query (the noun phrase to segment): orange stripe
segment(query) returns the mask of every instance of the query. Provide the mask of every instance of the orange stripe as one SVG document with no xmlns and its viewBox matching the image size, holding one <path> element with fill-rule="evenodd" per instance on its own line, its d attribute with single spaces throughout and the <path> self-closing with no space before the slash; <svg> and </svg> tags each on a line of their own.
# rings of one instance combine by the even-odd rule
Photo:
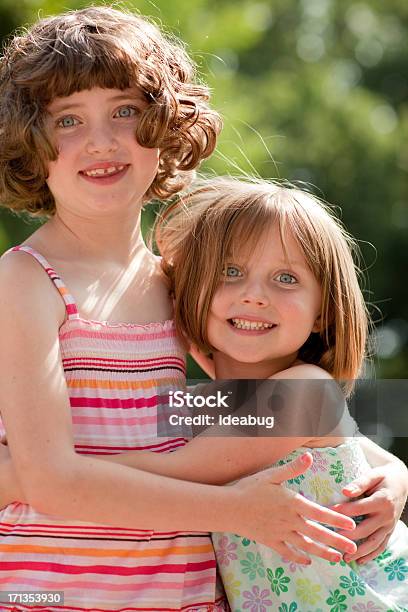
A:
<svg viewBox="0 0 408 612">
<path fill-rule="evenodd" d="M 142 381 L 121 381 L 93 379 L 79 379 L 67 380 L 67 386 L 70 388 L 81 388 L 85 387 L 90 388 L 102 388 L 107 389 L 111 388 L 122 389 L 141 389 L 139 388 L 148 389 L 155 387 L 159 387 L 166 384 L 175 384 L 175 378 L 164 378 L 159 380 L 158 379 Z"/>
<path fill-rule="evenodd" d="M 177 555 L 207 553 L 211 553 L 213 549 L 212 545 L 207 544 L 194 547 L 176 546 L 169 548 L 157 548 L 140 551 L 134 550 L 112 549 L 77 548 L 63 547 L 64 554 L 83 556 L 100 557 L 108 557 L 112 556 L 121 557 L 133 557 L 137 558 L 146 557 L 160 557 L 161 553 Z M 52 547 L 28 545 L 3 545 L 0 545 L 0 552 L 10 553 L 55 554 L 61 554 L 61 547 Z"/>
</svg>

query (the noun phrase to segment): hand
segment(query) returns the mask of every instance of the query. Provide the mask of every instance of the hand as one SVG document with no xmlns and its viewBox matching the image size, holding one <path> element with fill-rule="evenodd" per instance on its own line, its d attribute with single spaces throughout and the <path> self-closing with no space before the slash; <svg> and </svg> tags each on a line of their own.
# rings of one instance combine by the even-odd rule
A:
<svg viewBox="0 0 408 612">
<path fill-rule="evenodd" d="M 343 493 L 352 499 L 364 495 L 365 497 L 359 500 L 336 505 L 331 508 L 350 517 L 368 515 L 348 537 L 353 540 L 366 540 L 359 545 L 355 553 L 345 555 L 344 560 L 348 562 L 355 560 L 361 565 L 373 559 L 383 552 L 387 546 L 390 537 L 402 513 L 408 494 L 408 468 L 401 462 L 394 461 L 382 466 L 371 469 L 366 475 L 353 481 L 343 489 Z"/>
<path fill-rule="evenodd" d="M 357 546 L 344 536 L 316 523 L 316 521 L 342 529 L 355 529 L 355 523 L 346 517 L 311 501 L 282 485 L 285 480 L 291 479 L 303 473 L 311 466 L 313 459 L 309 452 L 293 461 L 276 468 L 271 468 L 245 478 L 234 485 L 242 497 L 239 507 L 239 516 L 234 517 L 240 524 L 235 532 L 255 540 L 272 548 L 287 560 L 307 565 L 311 563 L 310 558 L 298 549 L 331 561 L 340 561 L 343 556 L 331 546 L 343 551 L 354 552 Z"/>
<path fill-rule="evenodd" d="M 5 436 L 0 437 L 0 509 L 15 501 L 24 501 L 24 495 L 20 488 L 17 477 L 15 473 L 7 443 Z"/>
</svg>

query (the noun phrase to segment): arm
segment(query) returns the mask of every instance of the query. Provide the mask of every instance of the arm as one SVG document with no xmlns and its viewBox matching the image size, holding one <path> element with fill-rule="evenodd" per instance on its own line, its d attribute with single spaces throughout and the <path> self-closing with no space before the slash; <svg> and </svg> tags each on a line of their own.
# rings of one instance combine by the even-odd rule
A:
<svg viewBox="0 0 408 612">
<path fill-rule="evenodd" d="M 2 415 L 7 432 L 9 446 L 19 484 L 26 500 L 40 512 L 116 526 L 149 528 L 153 525 L 158 529 L 206 530 L 224 528 L 222 516 L 232 511 L 233 499 L 237 491 L 188 483 L 149 474 L 79 455 L 74 451 L 69 402 L 59 350 L 58 330 L 63 318 L 60 298 L 36 263 L 22 253 L 0 261 L 0 332 L 2 339 L 0 355 L 0 370 L 1 374 L 0 397 Z M 170 512 L 163 513 L 161 508 L 165 499 Z M 31 291 L 27 297 L 27 286 Z"/>
<path fill-rule="evenodd" d="M 74 450 L 69 402 L 59 350 L 58 331 L 64 316 L 60 298 L 36 263 L 22 253 L 0 261 L 0 333 L 2 340 L 0 355 L 0 404 L 17 481 L 27 502 L 41 512 L 58 515 L 62 518 L 95 522 L 124 527 L 155 528 L 159 530 L 230 530 L 271 545 L 279 535 L 274 532 L 274 518 L 270 508 L 274 501 L 286 494 L 286 514 L 293 512 L 300 518 L 290 526 L 306 524 L 305 513 L 313 520 L 324 521 L 339 527 L 350 524 L 349 520 L 297 498 L 274 482 L 272 475 L 278 473 L 283 480 L 294 470 L 268 470 L 263 475 L 245 479 L 233 487 L 219 487 L 192 483 L 150 474 L 93 458 L 76 454 Z M 334 533 L 331 540 L 346 548 L 349 542 Z M 166 512 L 161 511 L 166 502 Z"/>
<path fill-rule="evenodd" d="M 354 540 L 366 539 L 358 547 L 356 553 L 346 556 L 347 561 L 355 560 L 359 563 L 365 563 L 379 555 L 385 550 L 389 539 L 403 511 L 408 493 L 408 469 L 402 461 L 367 438 L 362 437 L 360 442 L 368 461 L 374 467 L 367 474 L 346 486 L 343 491 L 350 499 L 362 497 L 362 499 L 334 506 L 335 509 L 349 516 L 367 515 L 350 537 Z"/>
<path fill-rule="evenodd" d="M 280 482 L 293 476 L 293 466 L 270 470 L 244 480 L 232 487 L 217 487 L 190 483 L 162 477 L 76 454 L 73 447 L 69 402 L 58 347 L 57 332 L 63 318 L 60 299 L 41 270 L 23 254 L 15 254 L 7 267 L 0 263 L 0 287 L 7 287 L 7 291 L 0 291 L 0 332 L 3 340 L 0 355 L 0 366 L 3 378 L 0 388 L 0 401 L 18 484 L 25 500 L 40 511 L 74 519 L 103 523 L 117 526 L 180 530 L 231 530 L 271 546 L 285 547 L 284 540 L 298 542 L 299 547 L 333 560 L 337 557 L 325 546 L 310 543 L 304 534 L 346 551 L 349 541 L 311 522 L 318 521 L 338 527 L 352 526 L 352 522 L 309 501 L 280 486 Z M 296 561 L 303 557 L 286 547 L 283 551 Z M 279 516 L 269 511 L 272 505 L 281 510 Z M 308 466 L 298 464 L 296 469 L 302 473 Z M 33 288 L 29 300 L 26 295 L 26 286 Z M 279 475 L 280 481 L 274 481 L 270 474 Z M 166 514 L 161 511 L 166 502 Z M 27 411 L 27 397 L 30 401 Z"/>
</svg>

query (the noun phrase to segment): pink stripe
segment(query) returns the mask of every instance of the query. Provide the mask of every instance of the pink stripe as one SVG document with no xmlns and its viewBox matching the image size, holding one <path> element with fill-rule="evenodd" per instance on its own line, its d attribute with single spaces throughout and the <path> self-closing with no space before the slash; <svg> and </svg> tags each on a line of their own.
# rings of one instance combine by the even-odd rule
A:
<svg viewBox="0 0 408 612">
<path fill-rule="evenodd" d="M 124 399 L 95 398 L 85 397 L 70 397 L 70 403 L 72 408 L 119 408 L 126 409 L 137 408 L 156 407 L 159 403 L 168 401 L 168 397 L 155 395 L 151 397 L 134 398 Z"/>
<path fill-rule="evenodd" d="M 64 582 L 31 578 L 24 578 L 24 585 L 40 586 L 44 589 L 55 590 L 68 589 L 68 588 L 104 590 L 113 592 L 118 591 L 122 591 L 137 592 L 143 589 L 157 589 L 180 588 L 184 586 L 189 586 L 194 587 L 214 583 L 214 578 L 212 574 L 193 580 L 184 580 L 180 582 L 157 581 L 151 580 L 139 583 L 135 582 L 136 578 L 130 583 L 111 584 L 103 583 L 99 581 L 71 580 Z M 17 584 L 21 589 L 21 579 L 11 576 L 0 580 L 1 585 Z"/>
<path fill-rule="evenodd" d="M 117 452 L 113 452 L 107 447 L 96 447 L 91 451 L 81 450 L 79 447 L 75 446 L 76 449 L 79 454 L 88 455 L 107 455 L 118 454 Z M 185 445 L 182 443 L 170 445 L 156 452 L 163 453 L 170 451 L 168 450 L 173 450 L 181 447 Z M 126 447 L 123 451 L 140 450 L 147 450 L 149 447 L 141 447 L 137 449 L 134 449 L 130 447 Z"/>
<path fill-rule="evenodd" d="M 179 442 L 184 443 L 186 439 L 182 438 L 175 438 L 177 439 L 163 441 L 161 444 L 155 444 L 139 446 L 129 447 L 121 446 L 116 446 L 104 447 L 110 450 L 124 451 L 131 450 L 138 450 L 155 449 L 162 448 L 166 445 L 177 443 Z M 87 450 L 96 449 L 100 449 L 100 446 L 88 445 L 90 446 L 84 445 L 76 445 L 76 449 L 89 449 Z"/>
<path fill-rule="evenodd" d="M 123 417 L 113 417 L 109 418 L 107 417 L 89 416 L 85 416 L 73 415 L 72 420 L 73 424 L 78 425 L 85 424 L 94 425 L 103 425 L 107 426 L 112 425 L 121 425 L 125 424 L 125 426 L 138 425 L 153 424 L 157 422 L 157 416 L 135 417 L 127 417 L 125 422 Z"/>
<path fill-rule="evenodd" d="M 193 562 L 174 564 L 165 564 L 150 566 L 126 567 L 116 566 L 99 565 L 79 566 L 64 564 L 44 562 L 6 562 L 2 561 L 1 570 L 5 571 L 9 570 L 14 571 L 24 570 L 37 571 L 43 571 L 72 574 L 93 573 L 107 575 L 150 575 L 158 573 L 165 573 L 174 574 L 181 573 L 183 574 L 189 571 L 200 571 L 206 569 L 210 569 L 215 567 L 215 561 Z"/>
<path fill-rule="evenodd" d="M 101 527 L 92 525 L 88 526 L 68 525 L 64 524 L 40 523 L 24 523 L 24 526 L 17 526 L 19 529 L 23 530 L 31 527 L 38 528 L 53 530 L 61 531 L 61 529 L 74 530 L 78 533 L 88 533 L 97 532 L 96 536 L 100 531 L 101 535 L 105 535 L 107 531 L 113 532 L 116 535 L 133 536 L 138 537 L 147 533 L 152 533 L 152 530 L 131 530 L 127 528 L 121 528 L 111 527 L 107 528 L 102 526 Z M 0 527 L 16 527 L 16 524 L 11 523 L 1 522 Z"/>
<path fill-rule="evenodd" d="M 169 356 L 165 356 L 162 358 L 140 359 L 114 359 L 108 358 L 86 357 L 80 357 L 64 358 L 63 361 L 65 363 L 77 363 L 81 362 L 92 363 L 99 363 L 132 364 L 136 363 L 141 364 L 153 364 L 178 363 L 184 363 L 183 359 L 179 359 L 176 357 Z"/>
<path fill-rule="evenodd" d="M 68 364 L 63 362 L 64 370 L 72 367 L 81 368 L 100 368 L 109 369 L 120 373 L 124 371 L 131 372 L 138 372 L 142 371 L 146 372 L 150 372 L 154 369 L 160 368 L 161 369 L 169 369 L 178 368 L 182 369 L 184 367 L 181 363 L 173 362 L 168 362 L 161 364 L 141 364 L 136 361 L 134 361 L 132 365 L 121 366 L 117 364 L 110 364 L 108 363 L 100 364 L 93 362 L 75 362 Z"/>
<path fill-rule="evenodd" d="M 165 339 L 169 339 L 169 337 L 176 336 L 176 333 L 169 330 L 160 332 L 138 333 L 132 327 L 127 333 L 119 332 L 114 328 L 106 328 L 112 330 L 111 332 L 101 332 L 100 330 L 90 331 L 79 329 L 61 333 L 59 337 L 61 341 L 76 338 L 93 338 L 96 340 L 118 340 L 128 342 L 137 342 L 157 340 Z M 100 326 L 104 326 L 101 322 Z M 77 322 L 77 319 L 72 320 Z"/>
<path fill-rule="evenodd" d="M 185 606 L 175 608 L 153 607 L 136 607 L 138 608 L 126 606 L 114 611 L 117 612 L 197 612 L 205 607 L 213 612 L 221 612 L 225 611 L 225 606 L 223 606 L 221 599 L 216 600 L 220 605 L 220 607 L 209 601 L 201 601 L 194 604 L 189 604 Z M 63 610 L 67 612 L 101 612 L 100 608 L 85 608 L 74 606 L 70 606 L 68 607 L 59 605 L 57 608 L 53 607 L 33 606 L 27 607 L 21 604 L 19 606 L 20 610 L 25 610 L 29 611 L 34 610 L 38 612 L 51 612 Z M 16 607 L 12 604 L 8 605 L 4 603 L 4 610 L 11 610 L 11 612 L 16 612 Z"/>
<path fill-rule="evenodd" d="M 76 304 L 72 304 L 65 302 L 67 312 L 69 315 L 78 313 L 77 312 L 77 309 L 75 305 Z"/>
</svg>

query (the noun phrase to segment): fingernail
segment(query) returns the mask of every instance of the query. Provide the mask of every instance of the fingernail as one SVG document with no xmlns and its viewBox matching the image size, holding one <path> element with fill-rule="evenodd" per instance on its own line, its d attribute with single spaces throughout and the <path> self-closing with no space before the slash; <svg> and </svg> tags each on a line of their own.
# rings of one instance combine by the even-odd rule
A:
<svg viewBox="0 0 408 612">
<path fill-rule="evenodd" d="M 352 493 L 357 493 L 359 491 L 358 487 L 350 486 L 348 486 L 343 489 L 346 491 Z"/>
<path fill-rule="evenodd" d="M 304 453 L 301 457 L 302 464 L 303 463 L 307 463 L 309 462 L 309 458 L 308 453 Z"/>
</svg>

